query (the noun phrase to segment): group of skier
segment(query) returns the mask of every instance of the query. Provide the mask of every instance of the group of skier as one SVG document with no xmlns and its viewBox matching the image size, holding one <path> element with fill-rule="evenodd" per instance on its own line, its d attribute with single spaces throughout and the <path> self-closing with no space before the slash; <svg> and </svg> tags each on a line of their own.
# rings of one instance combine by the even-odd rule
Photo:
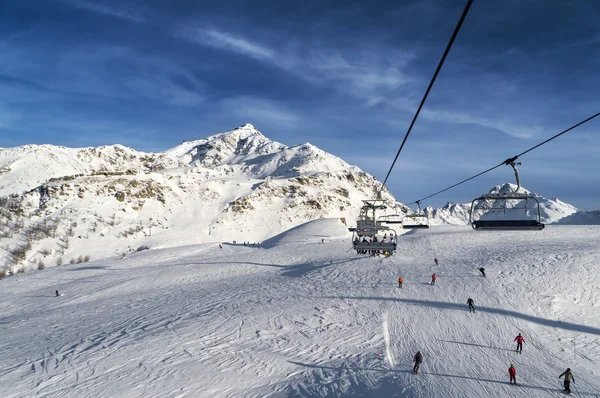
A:
<svg viewBox="0 0 600 398">
<path fill-rule="evenodd" d="M 571 381 L 575 382 L 574 377 L 572 373 L 570 367 L 558 377 L 564 379 L 563 383 L 564 391 L 569 394 L 571 393 L 570 385 Z M 418 351 L 415 356 L 413 360 L 414 365 L 413 368 L 413 372 L 418 375 L 420 366 L 423 361 L 423 357 L 422 352 Z M 517 385 L 516 378 L 516 369 L 512 363 L 508 369 L 509 377 L 509 383 Z M 520 352 L 522 351 L 522 344 L 524 341 L 524 339 L 520 333 L 515 339 L 517 342 L 517 351 Z"/>
<path fill-rule="evenodd" d="M 564 378 L 563 387 L 564 385 L 564 392 L 570 394 L 571 390 L 570 387 L 571 381 L 575 381 L 570 368 L 567 368 L 558 378 Z M 413 373 L 418 374 L 420 366 L 423 361 L 423 355 L 419 350 L 414 357 L 413 362 L 414 362 Z M 522 355 L 523 344 L 525 340 L 521 333 L 518 333 L 513 342 L 517 342 L 516 352 Z M 516 379 L 516 369 L 512 363 L 508 369 L 510 384 L 517 384 Z M 474 300 L 470 296 L 466 302 L 469 308 L 469 312 L 475 312 Z M 430 285 L 435 285 L 437 278 L 436 272 L 432 274 Z M 397 278 L 399 287 L 401 289 L 404 281 L 401 276 Z M 482 276 L 486 278 L 485 268 L 481 267 L 478 269 Z M 434 263 L 439 266 L 439 260 L 435 257 Z"/>
<path fill-rule="evenodd" d="M 371 236 L 363 236 L 361 241 L 357 235 L 353 241 L 355 246 L 360 242 L 371 243 L 375 242 L 380 242 L 384 243 L 388 241 L 392 243 L 395 251 L 397 242 L 395 236 L 392 234 L 390 234 L 389 239 L 387 233 L 380 239 L 377 235 Z M 392 255 L 393 251 L 388 250 L 379 248 L 375 246 L 373 249 L 356 249 L 357 254 L 369 254 L 373 256 L 378 256 L 382 254 L 388 257 Z"/>
<path fill-rule="evenodd" d="M 575 382 L 574 377 L 572 373 L 570 368 L 567 368 L 565 372 L 558 376 L 560 380 L 560 378 L 564 378 L 563 383 L 564 390 L 567 394 L 571 393 L 570 385 L 571 381 Z M 516 369 L 512 363 L 508 370 L 510 380 L 510 384 L 514 384 L 517 385 L 516 378 Z"/>
</svg>

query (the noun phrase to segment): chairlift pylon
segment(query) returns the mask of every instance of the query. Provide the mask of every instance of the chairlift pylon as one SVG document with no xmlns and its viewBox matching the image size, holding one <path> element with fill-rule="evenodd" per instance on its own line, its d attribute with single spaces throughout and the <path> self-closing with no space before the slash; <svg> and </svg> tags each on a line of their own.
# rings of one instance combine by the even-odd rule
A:
<svg viewBox="0 0 600 398">
<path fill-rule="evenodd" d="M 519 175 L 516 165 L 521 165 L 521 163 L 515 163 L 514 158 L 506 161 L 505 164 L 511 166 L 514 171 L 517 184 L 515 191 L 503 193 L 502 192 L 485 194 L 473 200 L 470 213 L 470 223 L 473 229 L 477 231 L 486 230 L 542 230 L 545 226 L 541 221 L 541 213 L 539 201 L 535 196 L 524 192 L 519 192 L 521 187 Z M 521 210 L 525 215 L 518 218 L 506 218 L 506 213 L 515 214 L 513 210 Z M 527 208 L 529 201 L 534 201 L 536 209 Z M 519 201 L 516 206 L 511 207 L 507 206 L 509 201 Z M 480 217 L 476 217 L 476 212 L 482 210 L 486 210 Z M 533 209 L 535 218 L 527 217 L 531 212 Z M 502 217 L 496 217 L 501 209 Z M 524 202 L 523 207 L 518 205 Z M 487 205 L 491 202 L 491 206 Z"/>
</svg>

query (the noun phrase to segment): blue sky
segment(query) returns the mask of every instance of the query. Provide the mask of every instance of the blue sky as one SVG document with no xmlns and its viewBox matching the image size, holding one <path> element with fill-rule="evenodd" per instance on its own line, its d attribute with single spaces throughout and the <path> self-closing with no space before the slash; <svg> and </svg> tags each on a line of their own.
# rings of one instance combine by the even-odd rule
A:
<svg viewBox="0 0 600 398">
<path fill-rule="evenodd" d="M 76 147 L 120 143 L 143 151 L 159 151 L 251 122 L 269 138 L 290 145 L 310 142 L 383 180 L 465 4 L 464 0 L 384 1 L 243 1 L 133 0 L 22 0 L 2 3 L 0 15 L 0 147 L 47 143 Z M 600 111 L 600 24 L 600 1 L 565 2 L 535 0 L 475 1 L 387 185 L 399 201 L 409 203 L 479 172 Z M 558 197 L 582 209 L 600 209 L 599 120 L 595 120 L 521 158 L 523 186 L 546 197 Z M 514 177 L 507 166 L 425 202 L 436 207 L 451 202 L 465 202 Z"/>
</svg>

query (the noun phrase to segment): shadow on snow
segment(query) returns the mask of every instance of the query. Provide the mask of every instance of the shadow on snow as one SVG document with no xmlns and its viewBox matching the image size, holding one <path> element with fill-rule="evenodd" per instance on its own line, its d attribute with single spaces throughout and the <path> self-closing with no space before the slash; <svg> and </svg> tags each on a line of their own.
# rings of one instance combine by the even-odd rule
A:
<svg viewBox="0 0 600 398">
<path fill-rule="evenodd" d="M 388 397 L 412 397 L 418 392 L 412 387 L 414 383 L 402 386 L 394 375 L 401 374 L 413 374 L 412 370 L 389 369 L 356 365 L 348 366 L 344 363 L 341 367 L 303 363 L 295 361 L 287 361 L 298 366 L 319 370 L 317 375 L 312 374 L 306 375 L 306 381 L 302 380 L 285 396 L 289 398 L 302 397 L 354 397 L 358 396 L 371 397 L 383 396 Z M 510 385 L 509 381 L 482 378 L 453 374 L 438 373 L 421 371 L 418 377 L 429 376 L 452 378 L 504 385 Z M 386 373 L 390 375 L 378 380 L 375 384 L 357 380 L 356 375 L 364 375 L 367 372 Z M 330 386 L 331 383 L 322 383 L 328 371 L 332 373 L 331 377 L 338 380 L 338 385 L 342 384 L 341 379 L 347 376 L 343 391 L 338 388 Z M 562 392 L 562 389 L 526 384 L 517 384 L 521 388 L 534 390 Z M 594 393 L 577 391 L 576 395 L 599 397 Z"/>
<path fill-rule="evenodd" d="M 497 347 L 483 345 L 471 343 L 460 342 L 456 341 L 442 340 L 438 340 L 438 341 L 447 343 L 451 343 L 463 345 L 492 349 L 497 350 L 514 352 L 515 350 L 514 349 L 510 349 Z"/>
<path fill-rule="evenodd" d="M 547 326 L 568 330 L 591 334 L 600 335 L 600 329 L 593 327 L 560 321 L 551 320 L 504 309 L 481 306 L 476 307 L 477 312 L 483 312 L 510 317 L 518 318 L 535 323 Z M 402 298 L 378 297 L 364 297 L 342 296 L 327 296 L 324 298 L 336 299 L 359 300 L 382 301 L 387 301 L 400 302 L 412 305 L 430 307 L 443 309 L 465 311 L 466 305 L 462 304 L 422 300 Z"/>
</svg>

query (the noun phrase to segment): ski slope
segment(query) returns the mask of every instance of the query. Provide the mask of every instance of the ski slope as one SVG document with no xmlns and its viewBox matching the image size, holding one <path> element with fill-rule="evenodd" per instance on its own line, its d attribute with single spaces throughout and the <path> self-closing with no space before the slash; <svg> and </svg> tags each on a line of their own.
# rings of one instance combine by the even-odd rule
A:
<svg viewBox="0 0 600 398">
<path fill-rule="evenodd" d="M 157 397 L 544 397 L 563 396 L 559 375 L 570 366 L 577 381 L 571 386 L 574 396 L 600 397 L 600 226 L 548 226 L 542 232 L 473 232 L 470 227 L 440 226 L 399 236 L 398 253 L 390 258 L 358 256 L 349 249 L 350 238 L 337 220 L 320 220 L 268 241 L 266 247 L 209 244 L 145 251 L 122 258 L 56 267 L 39 272 L 13 275 L 0 281 L 4 299 L 0 306 L 0 384 L 3 397 Z M 419 376 L 412 374 L 412 357 L 419 350 L 425 355 Z M 523 354 L 515 353 L 513 339 L 520 332 L 525 338 Z M 516 366 L 518 386 L 509 385 L 507 370 L 511 363 Z M 477 312 L 469 314 L 466 299 L 473 297 Z M 439 275 L 435 286 L 428 285 L 433 271 Z M 404 278 L 403 290 L 396 287 L 399 274 Z M 478 267 L 485 266 L 487 278 L 480 277 Z M 53 297 L 56 289 L 65 296 Z"/>
</svg>

